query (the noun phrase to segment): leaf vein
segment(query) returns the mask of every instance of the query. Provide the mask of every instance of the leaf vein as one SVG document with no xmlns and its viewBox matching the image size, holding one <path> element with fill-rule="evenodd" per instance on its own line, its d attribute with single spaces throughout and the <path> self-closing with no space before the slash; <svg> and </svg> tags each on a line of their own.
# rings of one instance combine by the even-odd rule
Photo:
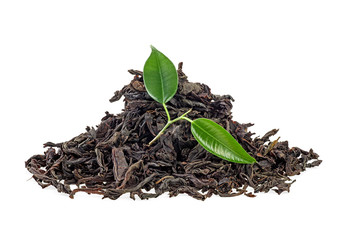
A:
<svg viewBox="0 0 343 240">
<path fill-rule="evenodd" d="M 223 146 L 229 148 L 230 150 L 231 151 L 237 155 L 241 157 L 243 156 L 232 149 L 232 148 L 228 146 L 224 143 L 221 142 L 221 141 L 214 137 L 207 131 L 197 124 L 195 122 L 194 124 L 209 136 L 213 138 L 214 139 Z"/>
<path fill-rule="evenodd" d="M 162 91 L 161 90 L 162 95 L 162 99 L 163 103 L 165 101 L 164 96 L 164 88 L 163 79 L 163 75 L 161 71 L 161 67 L 159 57 L 157 56 L 158 54 L 159 53 L 155 53 L 155 58 L 158 68 L 161 81 L 161 85 Z"/>
</svg>

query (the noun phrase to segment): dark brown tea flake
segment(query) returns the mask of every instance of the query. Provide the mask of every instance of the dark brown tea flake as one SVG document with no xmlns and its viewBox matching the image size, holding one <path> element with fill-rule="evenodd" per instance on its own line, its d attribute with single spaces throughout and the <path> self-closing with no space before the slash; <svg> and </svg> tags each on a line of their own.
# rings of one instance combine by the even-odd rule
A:
<svg viewBox="0 0 343 240">
<path fill-rule="evenodd" d="M 279 194 L 289 190 L 294 181 L 290 177 L 299 174 L 309 168 L 320 165 L 319 155 L 312 150 L 305 151 L 297 147 L 290 148 L 287 141 L 270 140 L 279 130 L 273 129 L 263 136 L 252 138 L 253 134 L 247 129 L 254 124 L 242 124 L 233 120 L 231 114 L 233 98 L 229 95 L 220 96 L 212 94 L 210 89 L 207 85 L 189 82 L 182 70 L 182 62 L 178 69 L 179 83 L 177 93 L 167 104 L 171 118 L 176 118 L 191 109 L 193 110 L 187 115 L 193 119 L 200 118 L 209 118 L 225 128 L 258 163 L 252 164 L 240 164 L 228 162 L 213 155 L 200 146 L 191 134 L 189 122 L 175 122 L 153 145 L 148 146 L 149 142 L 158 134 L 167 122 L 167 117 L 161 104 L 153 100 L 145 90 L 143 79 L 141 71 L 129 70 L 134 76 L 132 81 L 114 94 L 110 101 L 114 102 L 120 100 L 124 96 L 125 108 L 122 113 L 114 115 L 107 112 L 96 129 L 87 127 L 85 132 L 68 141 L 56 144 L 48 141 L 44 146 L 48 148 L 43 155 L 34 155 L 24 163 L 26 167 L 40 187 L 54 186 L 57 190 L 69 194 L 72 199 L 76 193 L 81 191 L 91 194 L 100 194 L 105 198 L 116 199 L 128 192 L 133 200 L 136 195 L 142 199 L 155 198 L 166 192 L 171 196 L 176 196 L 181 193 L 185 193 L 194 198 L 203 200 L 215 194 L 224 197 L 243 195 L 254 198 L 256 193 L 273 190 Z"/>
</svg>

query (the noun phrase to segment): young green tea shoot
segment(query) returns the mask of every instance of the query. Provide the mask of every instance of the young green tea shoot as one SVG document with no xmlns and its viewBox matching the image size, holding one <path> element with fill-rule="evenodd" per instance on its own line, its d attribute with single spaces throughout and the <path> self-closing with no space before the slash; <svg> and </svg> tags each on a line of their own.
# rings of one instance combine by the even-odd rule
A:
<svg viewBox="0 0 343 240">
<path fill-rule="evenodd" d="M 185 116 L 192 111 L 190 110 L 178 117 L 172 120 L 168 111 L 166 103 L 175 96 L 178 86 L 178 75 L 174 64 L 162 53 L 152 46 L 151 47 L 152 51 L 144 66 L 143 72 L 143 76 L 145 87 L 149 95 L 156 101 L 162 104 L 167 116 L 167 122 L 164 127 L 149 144 L 150 145 L 156 141 L 165 131 L 170 125 L 180 120 L 185 120 L 191 123 L 191 133 L 201 146 L 209 152 L 221 158 L 235 163 L 252 164 L 257 161 L 247 153 L 240 144 L 236 141 L 232 135 L 221 126 L 210 119 L 200 118 L 192 120 Z"/>
</svg>

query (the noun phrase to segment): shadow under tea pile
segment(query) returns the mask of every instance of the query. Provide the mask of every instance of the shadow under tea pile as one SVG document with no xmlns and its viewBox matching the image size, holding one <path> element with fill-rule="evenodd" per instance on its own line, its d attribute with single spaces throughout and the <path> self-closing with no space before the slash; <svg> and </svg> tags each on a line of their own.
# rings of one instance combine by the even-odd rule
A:
<svg viewBox="0 0 343 240">
<path fill-rule="evenodd" d="M 149 147 L 148 144 L 165 125 L 167 117 L 161 104 L 153 100 L 145 90 L 142 77 L 142 72 L 133 70 L 128 71 L 135 76 L 130 84 L 125 86 L 110 99 L 111 102 L 117 101 L 124 95 L 125 111 L 117 115 L 106 113 L 97 129 L 87 127 L 87 131 L 63 143 L 53 143 L 49 142 L 43 145 L 48 148 L 44 155 L 35 155 L 25 162 L 26 167 L 38 184 L 44 188 L 52 185 L 60 192 L 68 193 L 71 198 L 79 191 L 95 194 L 100 194 L 107 198 L 116 199 L 128 192 L 133 200 L 136 195 L 143 199 L 154 198 L 166 192 L 171 196 L 176 196 L 181 193 L 185 193 L 197 199 L 203 200 L 215 194 L 224 197 L 229 197 L 243 194 L 253 198 L 255 193 L 273 190 L 280 194 L 284 191 L 288 191 L 293 181 L 288 177 L 299 174 L 307 168 L 317 166 L 322 162 L 313 150 L 305 151 L 296 147 L 289 148 L 287 141 L 279 142 L 268 139 L 277 133 L 276 129 L 270 131 L 262 137 L 252 138 L 252 133 L 246 129 L 253 124 L 242 124 L 231 119 L 231 111 L 233 98 L 229 95 L 220 96 L 212 94 L 209 87 L 203 84 L 188 82 L 187 77 L 182 71 L 182 62 L 178 68 L 179 84 L 177 93 L 168 103 L 168 109 L 172 119 L 181 115 L 192 108 L 188 116 L 194 119 L 203 117 L 211 119 L 219 124 L 229 131 L 248 153 L 258 161 L 253 165 L 232 163 L 214 156 L 199 145 L 192 135 L 190 129 L 190 123 L 183 121 L 179 121 L 168 128 L 161 138 Z"/>
</svg>

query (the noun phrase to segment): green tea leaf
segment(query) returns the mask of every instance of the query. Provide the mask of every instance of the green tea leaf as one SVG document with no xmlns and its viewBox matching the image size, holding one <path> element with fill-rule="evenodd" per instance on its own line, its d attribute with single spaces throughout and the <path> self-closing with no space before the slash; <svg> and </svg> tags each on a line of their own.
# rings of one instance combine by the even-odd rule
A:
<svg viewBox="0 0 343 240">
<path fill-rule="evenodd" d="M 152 46 L 151 47 L 152 51 L 144 66 L 143 73 L 143 77 L 145 86 L 148 93 L 154 100 L 162 104 L 168 102 L 175 94 L 177 90 L 178 84 L 178 75 L 175 67 L 173 63 L 162 53 Z"/>
<path fill-rule="evenodd" d="M 222 127 L 216 123 L 211 120 L 203 118 L 195 119 L 191 124 L 191 131 L 196 140 L 208 151 L 213 154 L 223 159 L 233 162 L 238 163 L 251 164 L 257 161 L 247 153 L 243 148 L 234 138 L 231 134 Z"/>
</svg>

